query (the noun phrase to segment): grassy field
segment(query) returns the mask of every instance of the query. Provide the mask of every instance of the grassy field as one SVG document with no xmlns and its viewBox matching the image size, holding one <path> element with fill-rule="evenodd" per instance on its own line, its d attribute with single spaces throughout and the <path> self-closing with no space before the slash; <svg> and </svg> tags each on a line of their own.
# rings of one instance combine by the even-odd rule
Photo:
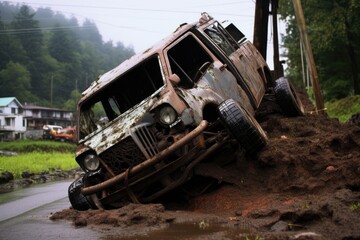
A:
<svg viewBox="0 0 360 240">
<path fill-rule="evenodd" d="M 21 173 L 25 171 L 32 173 L 40 173 L 46 171 L 50 172 L 56 169 L 67 170 L 74 169 L 78 166 L 75 160 L 75 144 L 65 143 L 50 141 L 31 141 L 27 140 L 25 141 L 19 141 L 0 143 L 0 149 L 2 150 L 13 151 L 19 153 L 15 156 L 0 156 L 0 173 L 6 171 L 13 173 L 15 178 L 21 177 Z"/>
<path fill-rule="evenodd" d="M 45 141 L 23 140 L 19 140 L 21 141 L 4 142 L 0 142 L 0 149 L 3 150 L 11 151 L 19 153 L 40 152 L 71 152 L 75 153 L 76 145 L 72 143 L 67 143 L 52 141 Z"/>
<path fill-rule="evenodd" d="M 346 98 L 338 100 L 333 102 L 329 102 L 325 104 L 326 106 L 328 115 L 333 118 L 338 118 L 340 122 L 344 122 L 348 121 L 353 114 L 360 112 L 360 95 L 355 95 L 357 96 L 350 96 Z"/>
</svg>

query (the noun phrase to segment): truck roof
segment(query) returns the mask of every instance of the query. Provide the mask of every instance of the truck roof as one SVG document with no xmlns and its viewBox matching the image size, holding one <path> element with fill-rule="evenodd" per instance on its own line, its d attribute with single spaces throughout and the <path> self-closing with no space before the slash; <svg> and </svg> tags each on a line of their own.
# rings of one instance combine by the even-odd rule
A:
<svg viewBox="0 0 360 240">
<path fill-rule="evenodd" d="M 171 34 L 161 40 L 151 47 L 147 49 L 141 53 L 137 54 L 126 60 L 120 64 L 116 67 L 100 76 L 97 80 L 92 83 L 82 94 L 82 99 L 78 102 L 80 103 L 91 95 L 99 89 L 103 88 L 105 86 L 124 73 L 131 69 L 139 63 L 145 59 L 153 55 L 162 51 L 166 47 L 179 37 L 191 29 L 197 27 L 195 26 L 200 26 L 212 20 L 210 16 L 205 13 L 203 13 L 199 21 L 191 24 L 186 23 L 182 24 Z"/>
</svg>

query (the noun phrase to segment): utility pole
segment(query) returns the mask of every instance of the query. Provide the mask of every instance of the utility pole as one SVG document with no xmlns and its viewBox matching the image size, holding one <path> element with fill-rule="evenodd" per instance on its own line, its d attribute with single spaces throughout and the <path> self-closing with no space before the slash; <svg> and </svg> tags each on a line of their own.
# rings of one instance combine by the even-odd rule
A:
<svg viewBox="0 0 360 240">
<path fill-rule="evenodd" d="M 269 8 L 270 0 L 256 0 L 255 11 L 254 31 L 253 38 L 253 43 L 265 60 L 266 60 L 267 50 L 267 42 L 268 26 Z"/>
<path fill-rule="evenodd" d="M 53 104 L 53 76 L 52 74 L 51 79 L 50 93 L 50 97 L 51 107 Z"/>
<path fill-rule="evenodd" d="M 284 76 L 284 73 L 282 65 L 280 62 L 279 55 L 278 31 L 277 18 L 278 0 L 271 0 L 271 10 L 273 25 L 273 49 L 274 57 L 273 55 L 274 73 L 274 78 L 275 80 L 279 78 Z"/>
<path fill-rule="evenodd" d="M 301 40 L 305 49 L 305 56 L 309 66 L 313 89 L 316 103 L 316 110 L 317 112 L 322 111 L 324 111 L 324 105 L 322 95 L 320 89 L 320 85 L 318 77 L 318 75 L 315 63 L 311 46 L 306 32 L 305 21 L 302 7 L 301 2 L 300 0 L 293 0 L 293 3 L 296 17 L 300 34 Z"/>
</svg>

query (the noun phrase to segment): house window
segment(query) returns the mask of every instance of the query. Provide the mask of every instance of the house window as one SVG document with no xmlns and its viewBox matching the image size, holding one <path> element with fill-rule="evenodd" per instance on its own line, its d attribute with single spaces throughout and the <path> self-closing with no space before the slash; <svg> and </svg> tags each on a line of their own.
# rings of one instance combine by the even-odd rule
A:
<svg viewBox="0 0 360 240">
<path fill-rule="evenodd" d="M 16 108 L 11 108 L 11 112 L 12 114 L 16 114 Z"/>
<path fill-rule="evenodd" d="M 14 126 L 14 122 L 12 118 L 5 118 L 5 125 L 8 126 Z"/>
</svg>

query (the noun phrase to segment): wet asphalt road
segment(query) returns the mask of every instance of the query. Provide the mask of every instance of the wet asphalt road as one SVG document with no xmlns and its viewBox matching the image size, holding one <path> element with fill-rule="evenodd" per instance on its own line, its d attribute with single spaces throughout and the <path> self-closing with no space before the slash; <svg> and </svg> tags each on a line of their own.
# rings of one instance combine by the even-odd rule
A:
<svg viewBox="0 0 360 240">
<path fill-rule="evenodd" d="M 188 223 L 172 225 L 168 228 L 152 232 L 145 232 L 139 235 L 129 236 L 126 237 L 118 235 L 109 229 L 106 231 L 96 231 L 89 228 L 75 228 L 70 221 L 50 221 L 49 216 L 53 213 L 70 207 L 70 203 L 67 196 L 67 189 L 72 181 L 63 181 L 52 183 L 42 184 L 19 190 L 12 192 L 0 194 L 0 240 L 60 240 L 75 239 L 98 240 L 107 239 L 116 240 L 120 239 L 127 240 L 137 240 L 141 239 L 152 240 L 165 239 L 170 240 L 193 239 L 219 239 L 217 233 L 226 230 L 221 227 L 213 226 L 207 230 L 201 229 L 194 223 Z"/>
<path fill-rule="evenodd" d="M 50 214 L 63 209 L 69 208 L 70 204 L 67 197 L 67 189 L 71 181 L 64 181 L 60 182 L 37 185 L 38 186 L 23 189 L 12 192 L 0 194 L 0 240 L 25 240 L 34 239 L 38 240 L 53 239 L 101 239 L 99 233 L 86 228 L 76 228 L 66 221 L 60 221 L 54 222 L 49 219 Z"/>
</svg>

